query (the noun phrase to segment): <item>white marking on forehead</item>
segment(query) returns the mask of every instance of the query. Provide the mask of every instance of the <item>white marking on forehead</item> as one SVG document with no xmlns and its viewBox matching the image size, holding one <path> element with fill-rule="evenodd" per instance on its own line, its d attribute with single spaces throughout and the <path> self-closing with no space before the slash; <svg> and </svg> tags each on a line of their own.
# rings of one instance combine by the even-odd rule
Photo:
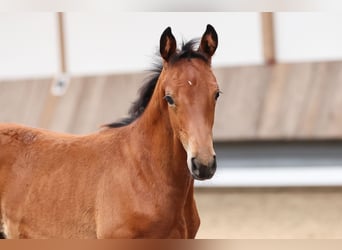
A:
<svg viewBox="0 0 342 250">
<path fill-rule="evenodd" d="M 188 81 L 188 84 L 191 85 L 192 85 L 192 83 L 189 79 Z"/>
</svg>

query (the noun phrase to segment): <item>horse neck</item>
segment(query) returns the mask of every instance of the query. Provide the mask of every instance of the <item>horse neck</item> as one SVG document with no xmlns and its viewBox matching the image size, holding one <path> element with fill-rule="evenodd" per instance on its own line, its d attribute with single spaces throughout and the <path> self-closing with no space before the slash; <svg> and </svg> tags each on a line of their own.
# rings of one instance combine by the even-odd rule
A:
<svg viewBox="0 0 342 250">
<path fill-rule="evenodd" d="M 179 139 L 173 130 L 168 115 L 168 110 L 167 105 L 164 99 L 164 92 L 162 89 L 160 79 L 156 86 L 156 88 L 146 109 L 140 118 L 136 121 L 135 128 L 135 139 L 142 140 L 143 150 L 140 149 L 143 154 L 147 154 L 150 161 L 147 167 L 152 167 L 151 171 L 159 176 L 175 187 L 179 187 L 184 193 L 184 188 L 189 189 L 192 184 L 193 186 L 193 180 L 189 172 L 187 165 L 187 155 Z"/>
</svg>

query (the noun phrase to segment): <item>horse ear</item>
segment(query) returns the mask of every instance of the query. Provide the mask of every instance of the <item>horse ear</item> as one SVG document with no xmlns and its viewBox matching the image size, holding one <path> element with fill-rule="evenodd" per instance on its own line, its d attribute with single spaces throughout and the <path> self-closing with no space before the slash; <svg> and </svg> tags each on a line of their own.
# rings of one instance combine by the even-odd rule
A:
<svg viewBox="0 0 342 250">
<path fill-rule="evenodd" d="M 169 27 L 165 29 L 165 30 L 162 34 L 160 40 L 160 53 L 162 57 L 165 61 L 168 61 L 171 56 L 176 52 L 176 40 L 172 33 L 171 28 Z"/>
<path fill-rule="evenodd" d="M 199 47 L 199 51 L 208 55 L 210 59 L 215 52 L 217 48 L 218 44 L 218 37 L 216 32 L 214 28 L 209 23 L 206 28 L 206 30 L 201 39 L 201 42 Z"/>
</svg>

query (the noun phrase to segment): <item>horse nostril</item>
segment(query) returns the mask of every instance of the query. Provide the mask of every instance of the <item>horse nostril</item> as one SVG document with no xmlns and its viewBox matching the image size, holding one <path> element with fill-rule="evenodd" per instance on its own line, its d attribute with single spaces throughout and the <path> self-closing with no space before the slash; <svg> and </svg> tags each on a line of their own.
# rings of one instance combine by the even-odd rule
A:
<svg viewBox="0 0 342 250">
<path fill-rule="evenodd" d="M 212 161 L 207 164 L 203 164 L 195 158 L 191 158 L 191 170 L 194 177 L 201 180 L 208 179 L 212 177 L 216 171 L 217 164 L 216 163 L 216 156 L 213 156 L 213 157 Z"/>
<path fill-rule="evenodd" d="M 192 166 L 192 170 L 193 174 L 197 175 L 198 177 L 200 174 L 199 167 L 195 158 L 193 157 L 191 160 Z"/>
<path fill-rule="evenodd" d="M 210 171 L 212 175 L 216 172 L 217 165 L 216 156 L 215 154 L 213 157 L 213 160 L 210 167 Z"/>
</svg>

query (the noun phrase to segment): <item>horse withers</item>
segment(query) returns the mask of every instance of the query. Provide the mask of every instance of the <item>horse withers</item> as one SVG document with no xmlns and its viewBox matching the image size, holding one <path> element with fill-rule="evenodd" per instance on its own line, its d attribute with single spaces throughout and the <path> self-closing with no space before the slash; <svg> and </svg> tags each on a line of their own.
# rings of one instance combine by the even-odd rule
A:
<svg viewBox="0 0 342 250">
<path fill-rule="evenodd" d="M 170 27 L 165 30 L 160 39 L 160 53 L 163 60 L 150 79 L 140 90 L 140 97 L 131 107 L 129 117 L 118 122 L 106 125 L 103 129 L 95 133 L 83 136 L 64 134 L 12 124 L 0 124 L 0 179 L 1 225 L 2 233 L 8 238 L 195 238 L 200 222 L 194 198 L 194 179 L 203 180 L 211 178 L 216 171 L 216 160 L 212 138 L 215 104 L 220 92 L 218 85 L 211 69 L 211 58 L 218 45 L 217 33 L 212 26 L 208 25 L 197 49 L 195 40 L 185 43 L 179 51 Z"/>
</svg>

